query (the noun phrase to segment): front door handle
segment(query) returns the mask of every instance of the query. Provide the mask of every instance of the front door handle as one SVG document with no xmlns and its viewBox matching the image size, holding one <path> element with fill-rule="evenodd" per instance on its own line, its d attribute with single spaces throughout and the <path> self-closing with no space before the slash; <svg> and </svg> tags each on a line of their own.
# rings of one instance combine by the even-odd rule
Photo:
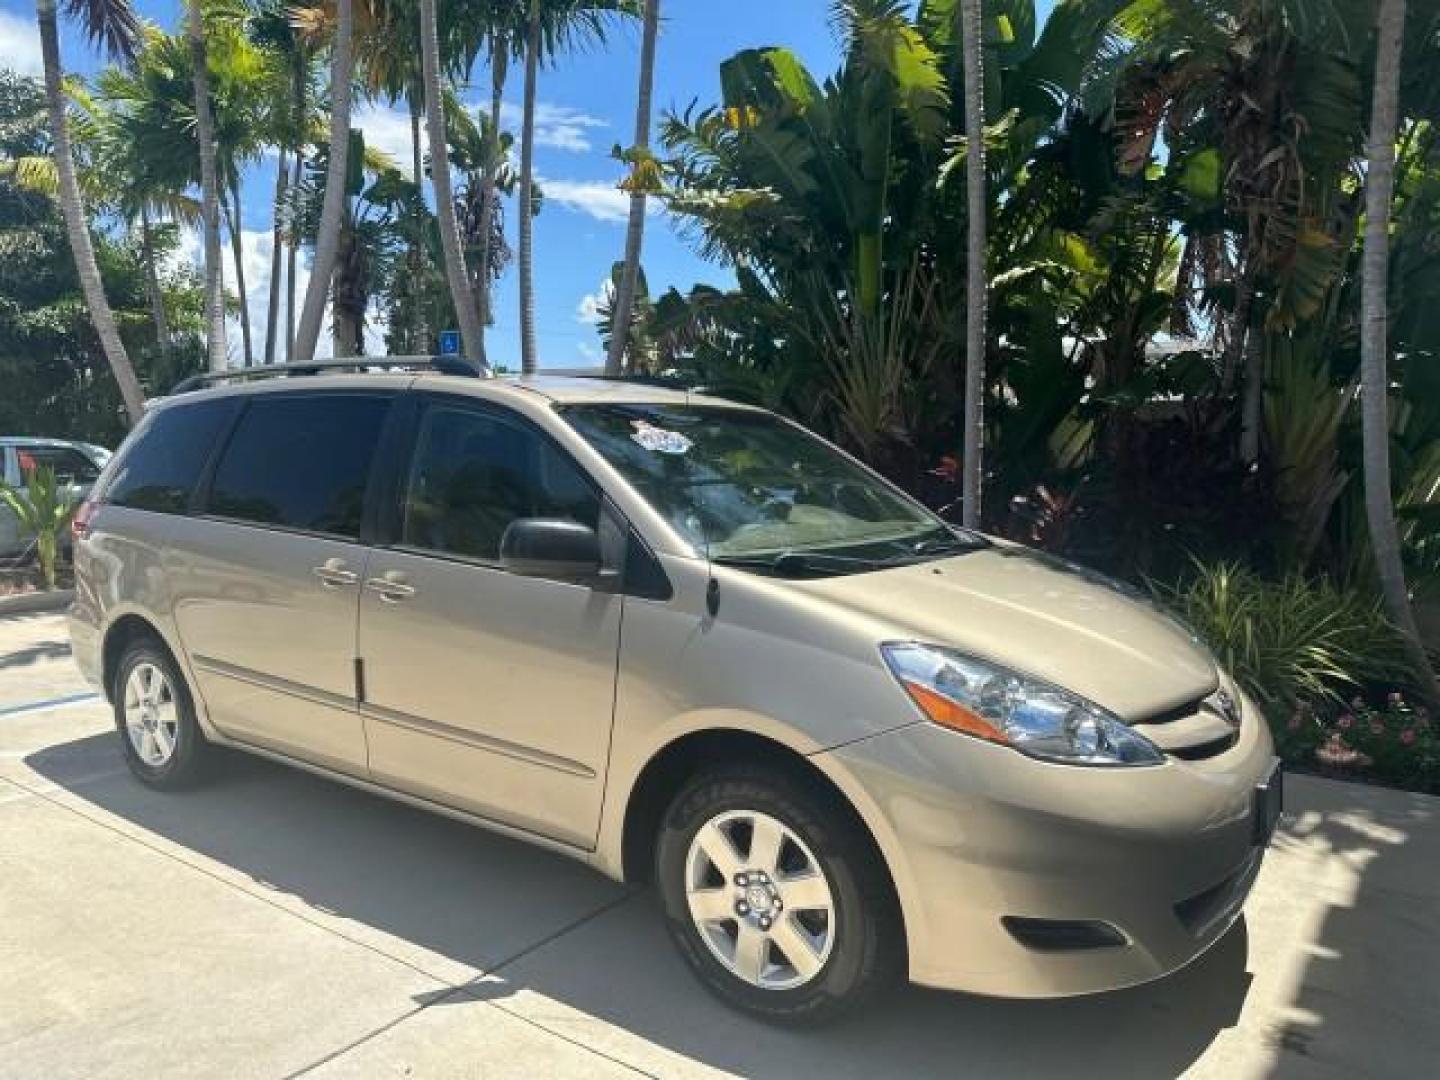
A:
<svg viewBox="0 0 1440 1080">
<path fill-rule="evenodd" d="M 407 582 L 406 575 L 398 571 L 390 571 L 378 577 L 373 577 L 366 580 L 365 587 L 378 594 L 381 600 L 392 603 L 407 599 L 415 594 L 415 588 Z"/>
<path fill-rule="evenodd" d="M 346 569 L 345 560 L 338 558 L 331 558 L 323 564 L 312 569 L 313 574 L 328 588 L 336 588 L 342 586 L 355 584 L 360 578 L 356 572 Z"/>
</svg>

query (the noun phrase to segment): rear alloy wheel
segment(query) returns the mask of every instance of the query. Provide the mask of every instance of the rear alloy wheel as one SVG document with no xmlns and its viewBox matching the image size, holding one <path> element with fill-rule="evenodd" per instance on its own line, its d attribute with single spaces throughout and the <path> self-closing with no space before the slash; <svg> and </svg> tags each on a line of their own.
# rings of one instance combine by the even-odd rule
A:
<svg viewBox="0 0 1440 1080">
<path fill-rule="evenodd" d="M 173 756 L 178 742 L 179 718 L 174 688 L 159 667 L 148 661 L 142 661 L 132 668 L 126 680 L 122 703 L 126 734 L 135 753 L 146 766 L 152 769 L 162 769 Z"/>
<path fill-rule="evenodd" d="M 200 779 L 208 746 L 198 726 L 190 693 L 171 655 L 157 639 L 145 637 L 128 645 L 117 666 L 112 694 L 116 724 L 127 763 L 134 774 L 146 784 L 159 788 L 183 787 Z"/>
<path fill-rule="evenodd" d="M 704 985 L 733 1006 L 771 1021 L 814 1023 L 832 1019 L 896 977 L 904 966 L 903 936 L 886 879 L 873 850 L 834 801 L 778 772 L 737 769 L 703 775 L 680 792 L 665 818 L 657 851 L 657 875 L 671 936 Z"/>
</svg>

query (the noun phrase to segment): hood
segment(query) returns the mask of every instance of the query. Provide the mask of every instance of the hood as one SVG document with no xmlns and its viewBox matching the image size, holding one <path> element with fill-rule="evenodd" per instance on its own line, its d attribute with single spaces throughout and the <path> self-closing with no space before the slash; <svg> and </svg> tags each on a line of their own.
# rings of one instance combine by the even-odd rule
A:
<svg viewBox="0 0 1440 1080">
<path fill-rule="evenodd" d="M 1021 547 L 995 546 L 947 559 L 873 572 L 796 582 L 796 587 L 899 630 L 897 637 L 955 648 L 1066 688 L 1133 722 L 1203 697 L 1217 689 L 1218 675 L 1212 656 L 1177 623 L 1143 599 L 1131 599 L 1099 575 Z"/>
</svg>

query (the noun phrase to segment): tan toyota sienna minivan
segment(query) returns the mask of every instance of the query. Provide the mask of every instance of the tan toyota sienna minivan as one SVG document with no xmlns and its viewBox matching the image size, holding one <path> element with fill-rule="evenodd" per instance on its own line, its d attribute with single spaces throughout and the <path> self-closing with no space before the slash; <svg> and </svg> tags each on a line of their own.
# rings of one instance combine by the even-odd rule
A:
<svg viewBox="0 0 1440 1080">
<path fill-rule="evenodd" d="M 466 377 L 432 372 L 311 372 L 182 393 L 156 403 L 104 472 L 76 520 L 75 658 L 113 704 L 121 749 L 139 780 L 164 789 L 192 783 L 216 745 L 257 753 L 570 854 L 618 880 L 655 883 L 673 940 L 702 983 L 730 1004 L 775 1021 L 830 1017 L 902 977 L 930 986 L 1019 997 L 1070 995 L 1140 983 L 1177 969 L 1213 944 L 1238 916 L 1280 812 L 1280 777 L 1263 715 L 1183 626 L 1083 569 L 951 526 L 827 443 L 769 412 L 687 393 L 600 379 Z"/>
</svg>

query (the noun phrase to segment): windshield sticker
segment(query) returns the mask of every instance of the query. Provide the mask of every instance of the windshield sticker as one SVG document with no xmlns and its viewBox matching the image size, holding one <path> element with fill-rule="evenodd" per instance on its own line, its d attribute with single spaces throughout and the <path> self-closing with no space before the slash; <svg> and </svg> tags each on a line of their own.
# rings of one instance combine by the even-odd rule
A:
<svg viewBox="0 0 1440 1080">
<path fill-rule="evenodd" d="M 657 427 L 644 420 L 635 420 L 631 422 L 635 429 L 630 438 L 648 451 L 677 455 L 683 455 L 693 446 L 693 442 L 681 433 Z"/>
</svg>

